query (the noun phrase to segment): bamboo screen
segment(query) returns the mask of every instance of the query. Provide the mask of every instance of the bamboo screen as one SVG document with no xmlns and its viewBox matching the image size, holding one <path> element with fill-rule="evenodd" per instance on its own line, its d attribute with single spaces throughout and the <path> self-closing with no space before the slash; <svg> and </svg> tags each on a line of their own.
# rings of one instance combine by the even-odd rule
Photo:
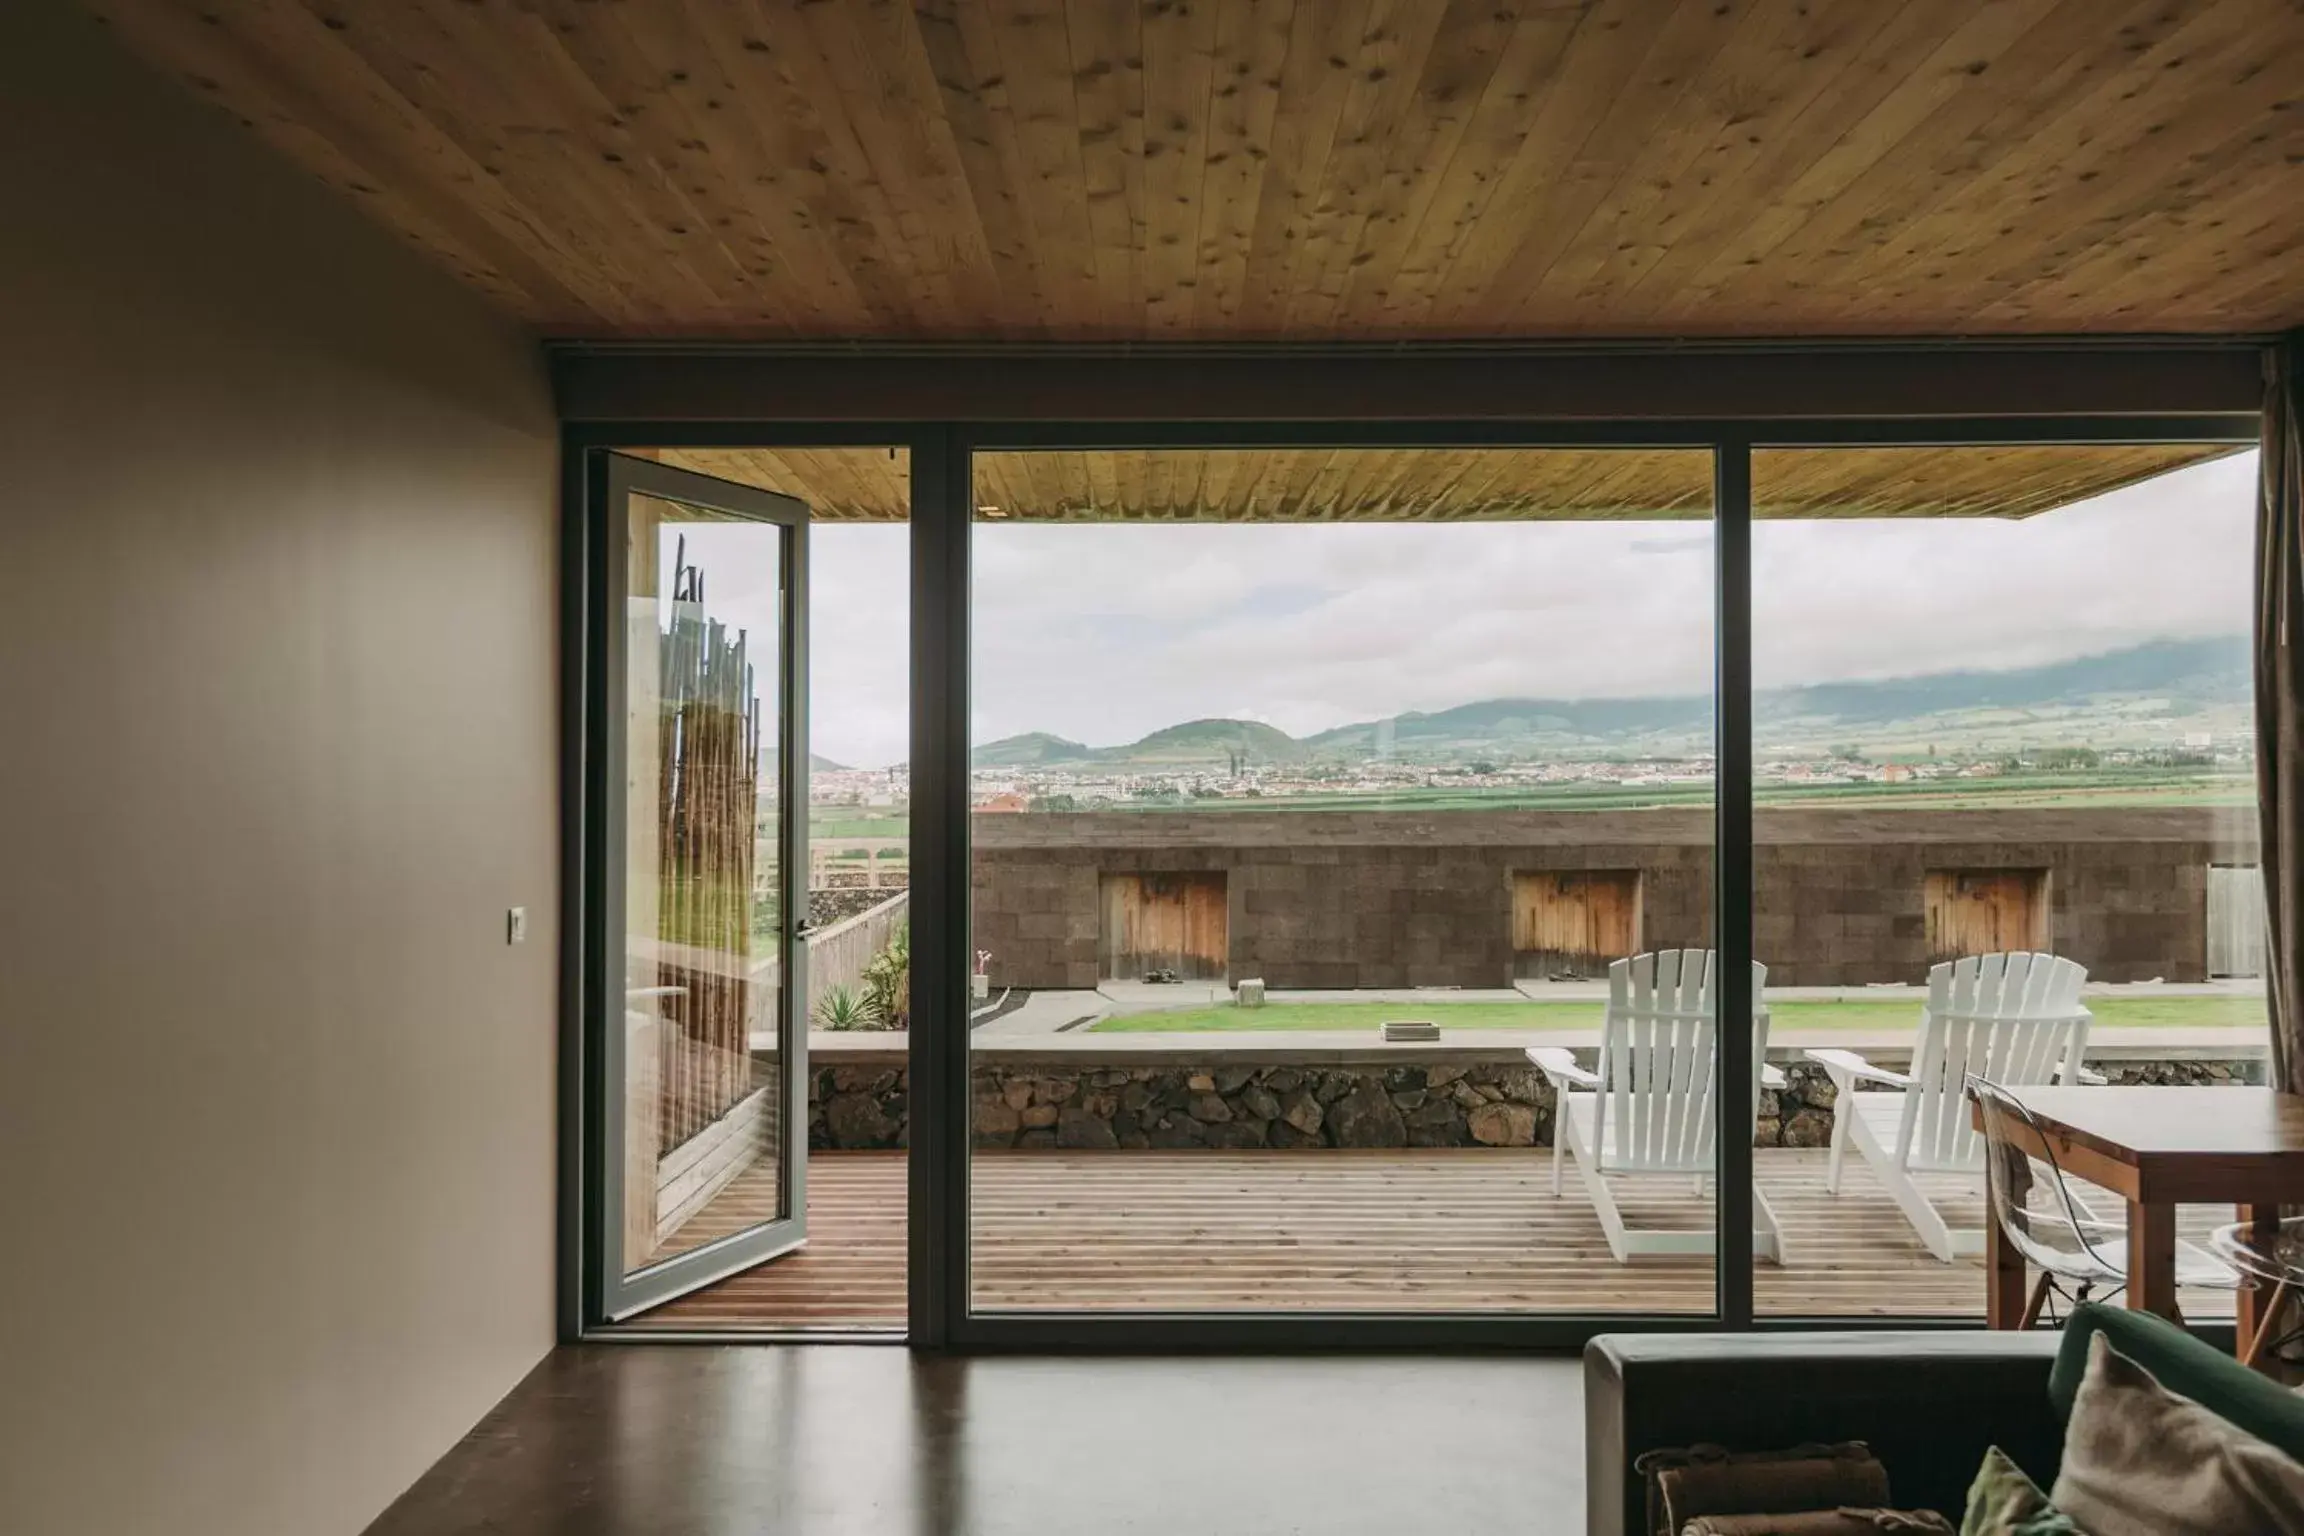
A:
<svg viewBox="0 0 2304 1536">
<path fill-rule="evenodd" d="M 746 1096 L 752 1089 L 749 1048 L 753 889 L 762 718 L 748 636 L 704 615 L 704 571 L 687 562 L 685 541 L 677 547 L 670 614 L 659 639 L 659 935 L 663 942 L 660 985 L 684 989 L 666 1000 L 661 1084 L 664 1145 L 676 1148 Z"/>
</svg>

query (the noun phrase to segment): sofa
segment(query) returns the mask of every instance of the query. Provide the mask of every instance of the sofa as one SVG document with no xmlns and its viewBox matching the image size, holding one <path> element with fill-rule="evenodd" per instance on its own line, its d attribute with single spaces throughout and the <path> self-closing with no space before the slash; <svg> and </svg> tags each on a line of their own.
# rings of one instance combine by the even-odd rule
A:
<svg viewBox="0 0 2304 1536">
<path fill-rule="evenodd" d="M 1645 1452 L 1709 1442 L 1734 1451 L 1764 1451 L 1807 1442 L 1865 1441 L 1887 1467 L 1898 1506 L 1941 1510 L 1956 1523 L 1987 1447 L 1999 1445 L 2044 1488 L 2055 1480 L 2065 1424 L 2086 1363 L 2089 1338 L 2097 1332 L 2167 1386 L 2304 1461 L 2304 1400 L 2158 1316 L 2092 1304 L 2080 1307 L 2062 1332 L 1862 1332 L 1606 1335 L 1592 1339 L 1585 1352 L 1587 1529 L 1594 1536 L 1646 1536 L 1646 1489 L 1634 1462 Z"/>
</svg>

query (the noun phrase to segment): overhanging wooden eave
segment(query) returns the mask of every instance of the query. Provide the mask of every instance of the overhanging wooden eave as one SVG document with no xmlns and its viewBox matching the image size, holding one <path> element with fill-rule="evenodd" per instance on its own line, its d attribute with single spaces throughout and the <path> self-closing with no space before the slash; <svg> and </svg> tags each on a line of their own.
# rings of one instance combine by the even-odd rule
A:
<svg viewBox="0 0 2304 1536">
<path fill-rule="evenodd" d="M 563 340 L 547 342 L 559 411 L 567 422 L 1076 423 L 1747 423 L 2037 417 L 2194 417 L 2253 412 L 2260 404 L 2263 336 L 2102 338 L 1539 344 L 948 346 L 867 342 L 801 345 Z"/>
<path fill-rule="evenodd" d="M 1720 439 L 1755 443 L 1755 514 L 1781 517 L 2028 516 L 2229 452 L 2253 439 L 2262 347 L 2254 338 L 2168 338 L 2147 342 L 2071 338 L 2052 345 L 1998 342 L 1495 346 L 764 347 L 692 343 L 558 343 L 551 348 L 563 404 L 578 438 L 658 455 L 692 469 L 797 494 L 829 521 L 888 521 L 905 517 L 910 487 L 902 453 L 836 444 L 881 443 L 898 451 L 923 422 L 957 423 L 974 442 L 978 511 L 1019 520 L 1297 521 L 1709 517 L 1710 443 Z M 1256 474 L 1222 468 L 1254 458 Z"/>
</svg>

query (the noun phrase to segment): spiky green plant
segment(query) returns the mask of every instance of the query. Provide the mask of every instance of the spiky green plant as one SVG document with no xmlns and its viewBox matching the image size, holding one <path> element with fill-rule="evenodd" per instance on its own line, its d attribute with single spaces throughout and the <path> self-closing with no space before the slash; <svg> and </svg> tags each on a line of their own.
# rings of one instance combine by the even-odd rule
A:
<svg viewBox="0 0 2304 1536">
<path fill-rule="evenodd" d="M 815 1024 L 827 1030 L 840 1031 L 866 1030 L 877 1027 L 882 1020 L 870 995 L 844 985 L 833 985 L 818 1000 L 814 1013 Z"/>
</svg>

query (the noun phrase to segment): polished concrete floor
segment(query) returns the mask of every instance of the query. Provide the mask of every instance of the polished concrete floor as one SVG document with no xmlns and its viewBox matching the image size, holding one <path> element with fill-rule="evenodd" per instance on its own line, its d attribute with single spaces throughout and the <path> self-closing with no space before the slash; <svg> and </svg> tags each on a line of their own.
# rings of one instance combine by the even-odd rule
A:
<svg viewBox="0 0 2304 1536">
<path fill-rule="evenodd" d="M 598 1345 L 558 1350 L 370 1529 L 372 1536 L 825 1536 L 875 1532 L 991 1536 L 1126 1532 L 1205 1536 L 1509 1530 L 1572 1533 L 1582 1529 L 1580 1362 L 1570 1358 L 1430 1357 L 917 1358 L 897 1346 Z"/>
</svg>

